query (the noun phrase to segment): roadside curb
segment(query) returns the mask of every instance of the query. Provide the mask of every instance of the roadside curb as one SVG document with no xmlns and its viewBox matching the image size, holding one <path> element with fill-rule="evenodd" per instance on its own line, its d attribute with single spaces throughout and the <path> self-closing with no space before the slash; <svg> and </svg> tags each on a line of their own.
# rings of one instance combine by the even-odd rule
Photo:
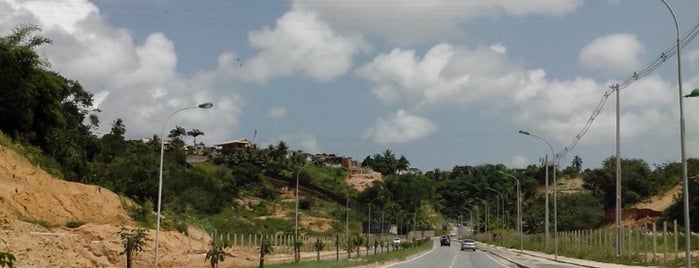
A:
<svg viewBox="0 0 699 268">
<path fill-rule="evenodd" d="M 487 244 L 487 249 L 482 249 L 485 251 L 496 256 L 505 260 L 516 265 L 517 267 L 522 268 L 534 268 L 534 267 L 526 265 L 522 263 L 512 260 L 512 259 L 502 255 L 492 250 L 492 246 L 488 245 Z"/>
<path fill-rule="evenodd" d="M 499 250 L 506 251 L 512 254 L 524 255 L 543 260 L 551 261 L 563 264 L 567 264 L 574 265 L 580 267 L 593 268 L 616 267 L 641 267 L 639 266 L 635 266 L 621 265 L 613 263 L 599 263 L 599 265 L 587 264 L 584 263 L 585 260 L 578 261 L 572 260 L 563 260 L 560 258 L 557 259 L 541 254 L 532 253 L 527 251 L 520 251 L 516 249 L 495 246 L 493 245 L 483 243 L 485 246 L 483 250 L 491 254 L 495 255 L 512 263 L 516 265 L 521 268 L 535 268 L 517 261 L 513 260 L 513 258 L 509 257 L 497 252 L 496 249 Z M 654 266 L 648 266 L 649 268 Z"/>
</svg>

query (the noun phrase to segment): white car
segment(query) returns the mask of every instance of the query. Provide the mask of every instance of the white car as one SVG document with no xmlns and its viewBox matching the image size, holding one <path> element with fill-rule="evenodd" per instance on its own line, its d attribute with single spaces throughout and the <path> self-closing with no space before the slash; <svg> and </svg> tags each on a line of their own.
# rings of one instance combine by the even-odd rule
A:
<svg viewBox="0 0 699 268">
<path fill-rule="evenodd" d="M 467 240 L 463 240 L 461 246 L 461 251 L 469 250 L 474 252 L 477 250 L 476 247 L 476 243 L 475 241 L 470 239 L 465 239 Z"/>
<path fill-rule="evenodd" d="M 402 242 L 401 241 L 399 237 L 395 237 L 394 239 L 393 237 L 393 243 L 394 245 L 398 245 Z"/>
</svg>

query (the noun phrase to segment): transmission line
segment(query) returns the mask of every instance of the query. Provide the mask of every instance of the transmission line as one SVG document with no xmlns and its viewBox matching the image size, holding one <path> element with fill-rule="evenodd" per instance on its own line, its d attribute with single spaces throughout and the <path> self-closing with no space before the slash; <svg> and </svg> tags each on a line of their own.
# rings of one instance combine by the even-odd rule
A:
<svg viewBox="0 0 699 268">
<path fill-rule="evenodd" d="M 674 56 L 677 52 L 677 46 L 675 45 L 665 50 L 653 61 L 649 63 L 640 70 L 635 72 L 628 78 L 618 85 L 618 89 L 615 89 L 616 86 L 610 86 L 605 92 L 603 96 L 591 115 L 583 128 L 575 137 L 568 146 L 567 146 L 556 156 L 559 160 L 572 150 L 589 130 L 596 117 L 600 114 L 608 98 L 614 91 L 623 89 L 629 86 L 638 80 L 647 76 L 655 70 L 670 57 Z M 699 22 L 681 39 L 680 46 L 683 48 L 693 41 L 699 34 Z"/>
</svg>

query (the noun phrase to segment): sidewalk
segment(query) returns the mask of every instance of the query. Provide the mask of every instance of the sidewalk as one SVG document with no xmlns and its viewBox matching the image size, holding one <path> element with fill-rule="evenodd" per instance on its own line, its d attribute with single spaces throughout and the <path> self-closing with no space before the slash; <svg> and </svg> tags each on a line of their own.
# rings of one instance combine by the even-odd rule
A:
<svg viewBox="0 0 699 268">
<path fill-rule="evenodd" d="M 654 266 L 634 266 L 600 262 L 588 260 L 571 258 L 559 255 L 556 259 L 553 254 L 548 254 L 540 252 L 525 250 L 521 252 L 517 249 L 505 248 L 489 244 L 479 243 L 478 248 L 515 264 L 521 268 L 553 267 L 578 267 L 601 268 L 638 268 L 642 267 L 646 268 Z"/>
</svg>

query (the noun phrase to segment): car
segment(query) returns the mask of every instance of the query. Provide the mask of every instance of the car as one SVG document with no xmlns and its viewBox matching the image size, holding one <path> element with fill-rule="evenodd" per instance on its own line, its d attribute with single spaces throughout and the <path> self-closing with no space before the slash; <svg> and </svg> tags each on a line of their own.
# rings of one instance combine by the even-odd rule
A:
<svg viewBox="0 0 699 268">
<path fill-rule="evenodd" d="M 395 237 L 394 239 L 393 237 L 393 244 L 394 246 L 398 246 L 401 242 L 400 238 L 399 237 Z"/>
<path fill-rule="evenodd" d="M 451 242 L 449 236 L 443 235 L 442 237 L 441 235 L 440 242 L 440 246 L 450 246 L 451 244 Z"/>
<path fill-rule="evenodd" d="M 470 250 L 475 252 L 476 250 L 476 243 L 475 241 L 470 239 L 466 239 L 461 242 L 461 251 L 463 251 Z"/>
</svg>

